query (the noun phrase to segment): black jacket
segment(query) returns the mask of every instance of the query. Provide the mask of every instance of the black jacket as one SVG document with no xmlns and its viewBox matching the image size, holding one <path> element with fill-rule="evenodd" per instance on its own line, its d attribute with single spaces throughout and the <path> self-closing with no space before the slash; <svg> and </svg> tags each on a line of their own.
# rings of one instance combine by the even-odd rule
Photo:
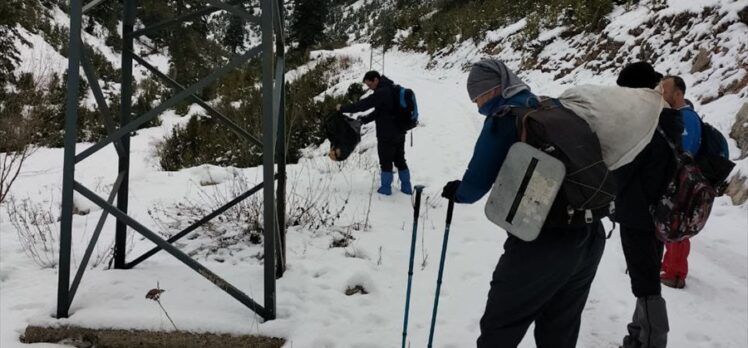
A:
<svg viewBox="0 0 748 348">
<path fill-rule="evenodd" d="M 616 206 L 615 220 L 619 223 L 634 228 L 649 230 L 654 230 L 654 225 L 649 209 L 660 197 L 675 171 L 675 158 L 672 150 L 665 138 L 656 130 L 652 140 L 638 155 L 632 162 L 616 170 L 615 174 L 617 178 L 619 191 L 615 202 Z M 680 147 L 683 124 L 682 117 L 679 111 L 672 109 L 663 109 L 659 119 L 659 126 L 676 146 Z"/>
<path fill-rule="evenodd" d="M 395 123 L 396 111 L 396 92 L 393 81 L 382 75 L 377 87 L 372 94 L 361 100 L 355 103 L 347 105 L 341 107 L 341 111 L 345 113 L 351 113 L 362 112 L 374 108 L 373 112 L 361 118 L 362 122 L 366 124 L 375 120 L 377 137 L 379 139 L 395 139 L 404 136 L 405 132 L 399 129 Z"/>
</svg>

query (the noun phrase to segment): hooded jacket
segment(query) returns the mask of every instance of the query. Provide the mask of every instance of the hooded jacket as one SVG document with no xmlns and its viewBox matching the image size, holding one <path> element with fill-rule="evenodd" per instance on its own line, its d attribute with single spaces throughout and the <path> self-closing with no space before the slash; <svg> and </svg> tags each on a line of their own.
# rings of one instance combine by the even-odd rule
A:
<svg viewBox="0 0 748 348">
<path fill-rule="evenodd" d="M 397 127 L 396 120 L 395 87 L 393 81 L 385 76 L 381 76 L 377 87 L 373 93 L 355 103 L 347 105 L 341 107 L 341 112 L 348 113 L 352 113 L 363 112 L 374 108 L 374 111 L 361 118 L 364 125 L 374 121 L 376 125 L 376 132 L 378 140 L 389 140 L 403 137 L 405 133 Z"/>
<path fill-rule="evenodd" d="M 516 117 L 512 115 L 497 117 L 505 109 L 512 106 L 537 107 L 538 103 L 537 97 L 528 90 L 523 90 L 508 98 L 497 96 L 481 108 L 481 112 L 486 118 L 482 129 L 475 146 L 472 158 L 464 175 L 455 197 L 456 202 L 463 203 L 473 203 L 483 197 L 491 188 L 494 182 L 511 146 L 518 141 L 518 130 L 516 124 Z"/>
<path fill-rule="evenodd" d="M 455 202 L 462 203 L 474 203 L 483 197 L 492 187 L 512 145 L 519 141 L 519 132 L 517 126 L 517 117 L 510 112 L 505 112 L 509 106 L 535 108 L 539 107 L 539 100 L 528 88 L 520 91 L 508 98 L 498 96 L 492 99 L 480 108 L 480 113 L 487 117 L 475 146 L 474 152 L 467 169 L 455 194 Z M 552 227 L 559 227 L 582 226 L 586 224 L 583 214 L 577 214 L 569 221 L 564 201 L 557 198 L 554 202 L 548 215 L 545 226 Z M 558 99 L 553 102 L 558 103 Z"/>
</svg>

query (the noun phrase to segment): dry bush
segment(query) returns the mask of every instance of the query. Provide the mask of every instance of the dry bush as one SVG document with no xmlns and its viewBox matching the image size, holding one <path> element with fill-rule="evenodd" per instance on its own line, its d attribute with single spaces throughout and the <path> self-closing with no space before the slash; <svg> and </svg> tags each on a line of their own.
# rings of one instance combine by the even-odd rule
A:
<svg viewBox="0 0 748 348">
<path fill-rule="evenodd" d="M 345 223 L 340 222 L 349 205 L 351 191 L 335 191 L 336 179 L 334 175 L 310 175 L 307 165 L 302 164 L 302 168 L 294 176 L 289 178 L 286 206 L 286 227 L 296 226 L 313 233 L 323 231 L 332 233 L 334 240 L 339 233 L 346 243 L 353 239 L 352 232 L 364 229 L 363 216 L 353 218 Z M 229 253 L 244 249 L 248 245 L 261 243 L 264 231 L 262 192 L 261 191 L 231 208 L 189 235 L 187 239 L 192 241 L 189 256 Z M 240 173 L 224 185 L 201 186 L 195 199 L 186 199 L 171 206 L 161 206 L 150 209 L 148 213 L 157 226 L 161 234 L 168 238 L 193 223 L 199 220 L 227 202 L 252 188 L 259 181 L 251 180 Z"/>
<path fill-rule="evenodd" d="M 33 151 L 32 146 L 23 146 L 22 150 L 0 153 L 0 203 L 4 202 L 8 195 L 10 189 L 20 173 L 23 164 Z M 0 138 L 2 138 L 4 134 L 0 134 Z"/>
<path fill-rule="evenodd" d="M 10 223 L 14 228 L 22 249 L 36 264 L 43 268 L 56 268 L 59 260 L 59 249 L 61 204 L 59 198 L 60 188 L 52 188 L 49 193 L 53 199 L 46 201 L 35 201 L 30 198 L 20 200 L 13 196 L 8 196 L 7 211 Z M 105 242 L 104 238 L 99 238 L 87 266 L 92 269 L 106 264 L 108 269 L 112 267 L 115 240 L 113 234 L 110 241 Z M 129 255 L 134 247 L 134 233 L 128 233 L 125 250 L 125 254 Z M 88 215 L 89 209 L 82 209 L 73 202 L 73 214 L 82 217 Z M 86 248 L 91 240 L 87 238 L 73 240 L 73 246 L 80 241 Z M 89 227 L 96 226 L 86 221 L 80 232 L 88 231 Z M 75 247 L 71 252 L 72 265 L 77 263 Z M 94 217 L 98 221 L 99 215 Z M 100 191 L 98 184 L 96 190 Z"/>
<path fill-rule="evenodd" d="M 38 103 L 36 93 L 20 93 L 7 96 L 0 101 L 0 203 L 4 202 L 8 196 L 11 187 L 18 177 L 24 163 L 35 149 L 32 144 L 37 129 L 41 121 L 38 115 L 39 109 L 34 105 Z M 45 80 L 28 75 L 28 82 L 36 88 L 44 84 Z"/>
<path fill-rule="evenodd" d="M 10 196 L 8 207 L 8 212 L 11 224 L 15 227 L 18 238 L 25 253 L 37 264 L 43 268 L 53 268 L 57 266 L 58 260 L 58 234 L 55 226 L 58 222 L 59 213 L 55 213 L 55 206 L 53 203 L 49 204 L 35 203 L 29 199 L 25 199 L 19 202 Z"/>
</svg>

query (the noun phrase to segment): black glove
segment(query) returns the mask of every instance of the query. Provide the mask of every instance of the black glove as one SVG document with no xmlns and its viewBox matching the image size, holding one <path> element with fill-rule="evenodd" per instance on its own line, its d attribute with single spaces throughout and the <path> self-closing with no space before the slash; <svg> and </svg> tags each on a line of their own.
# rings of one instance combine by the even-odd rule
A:
<svg viewBox="0 0 748 348">
<path fill-rule="evenodd" d="M 449 182 L 444 186 L 442 194 L 442 197 L 452 200 L 454 200 L 458 189 L 462 181 L 458 180 L 454 180 Z"/>
</svg>

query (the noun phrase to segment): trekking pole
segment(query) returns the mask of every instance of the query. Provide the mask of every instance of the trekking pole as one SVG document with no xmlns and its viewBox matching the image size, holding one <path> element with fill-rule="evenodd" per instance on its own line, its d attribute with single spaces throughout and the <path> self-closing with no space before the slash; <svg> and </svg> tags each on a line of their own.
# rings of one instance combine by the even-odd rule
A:
<svg viewBox="0 0 748 348">
<path fill-rule="evenodd" d="M 445 230 L 442 248 L 440 263 L 438 274 L 436 292 L 432 316 L 429 338 L 428 344 L 428 348 L 432 347 L 434 332 L 437 314 L 437 309 L 439 300 L 441 283 L 442 283 L 442 278 L 446 254 L 448 239 L 453 212 L 454 204 L 454 200 L 450 199 L 448 207 Z"/>
<path fill-rule="evenodd" d="M 421 196 L 424 186 L 422 185 L 416 185 L 415 188 L 416 192 L 416 196 L 414 208 L 414 218 L 412 235 L 410 253 L 406 298 L 403 329 L 402 348 L 406 348 L 406 341 L 408 322 L 409 308 L 412 280 L 414 261 L 415 248 L 419 215 L 420 212 Z"/>
</svg>

